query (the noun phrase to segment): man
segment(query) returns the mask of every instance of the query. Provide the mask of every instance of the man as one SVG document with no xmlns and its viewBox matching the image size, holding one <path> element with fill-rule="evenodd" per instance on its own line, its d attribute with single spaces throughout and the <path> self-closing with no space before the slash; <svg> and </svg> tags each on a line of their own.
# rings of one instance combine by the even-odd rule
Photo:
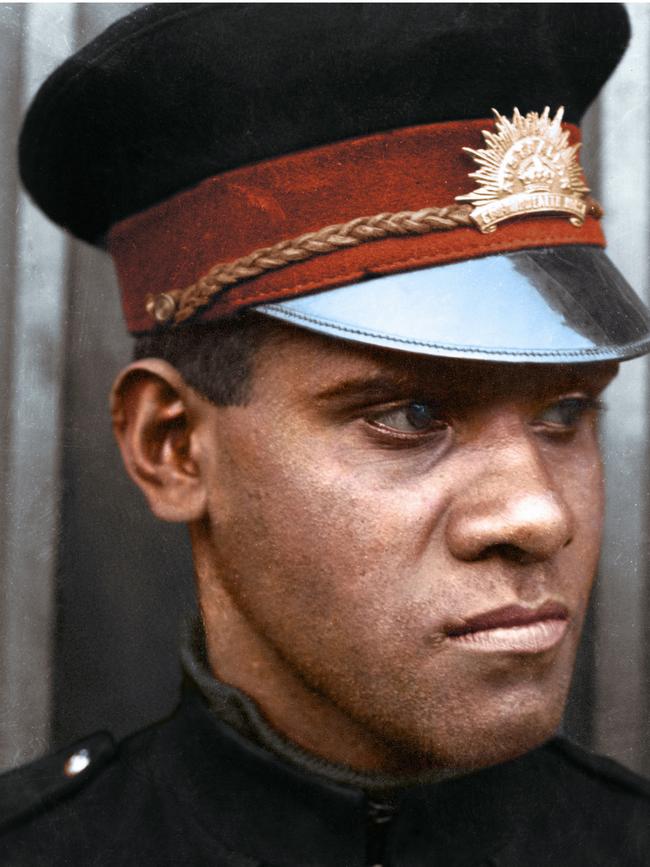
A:
<svg viewBox="0 0 650 867">
<path fill-rule="evenodd" d="M 128 327 L 137 337 L 135 360 L 118 378 L 111 398 L 115 430 L 127 470 L 161 520 L 187 522 L 191 534 L 202 623 L 184 649 L 188 688 L 175 715 L 118 745 L 101 733 L 2 779 L 2 864 L 383 865 L 643 865 L 650 860 L 648 785 L 627 771 L 556 738 L 597 558 L 603 505 L 597 426 L 600 396 L 622 361 L 650 349 L 650 316 L 603 253 L 599 203 L 591 199 L 577 159 L 577 121 L 617 62 L 629 35 L 624 11 L 606 5 L 584 17 L 564 6 L 269 6 L 163 6 L 141 10 L 113 27 L 59 69 L 41 90 L 26 119 L 21 141 L 22 178 L 45 212 L 85 240 L 107 244 L 117 264 Z"/>
</svg>

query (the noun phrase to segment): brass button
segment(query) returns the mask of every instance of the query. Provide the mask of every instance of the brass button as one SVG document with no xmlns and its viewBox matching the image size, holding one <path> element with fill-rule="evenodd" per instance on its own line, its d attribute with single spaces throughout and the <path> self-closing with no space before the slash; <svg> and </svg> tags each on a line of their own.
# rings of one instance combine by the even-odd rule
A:
<svg viewBox="0 0 650 867">
<path fill-rule="evenodd" d="M 63 770 L 65 775 L 69 777 L 74 777 L 86 769 L 90 764 L 91 760 L 89 751 L 86 749 L 82 749 L 72 754 L 66 761 Z"/>
</svg>

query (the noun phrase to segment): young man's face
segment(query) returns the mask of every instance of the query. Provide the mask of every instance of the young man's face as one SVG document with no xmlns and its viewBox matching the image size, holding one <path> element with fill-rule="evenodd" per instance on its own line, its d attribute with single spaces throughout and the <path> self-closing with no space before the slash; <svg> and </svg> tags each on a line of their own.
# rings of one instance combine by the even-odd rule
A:
<svg viewBox="0 0 650 867">
<path fill-rule="evenodd" d="M 601 463 L 597 438 L 598 395 L 614 374 L 616 365 L 522 365 L 440 359 L 359 347 L 290 329 L 282 343 L 272 342 L 258 352 L 250 401 L 245 407 L 209 408 L 203 436 L 208 454 L 203 466 L 208 486 L 212 567 L 259 643 L 282 662 L 300 684 L 377 739 L 433 765 L 468 767 L 498 762 L 531 748 L 552 734 L 561 717 L 599 549 L 603 503 Z"/>
</svg>

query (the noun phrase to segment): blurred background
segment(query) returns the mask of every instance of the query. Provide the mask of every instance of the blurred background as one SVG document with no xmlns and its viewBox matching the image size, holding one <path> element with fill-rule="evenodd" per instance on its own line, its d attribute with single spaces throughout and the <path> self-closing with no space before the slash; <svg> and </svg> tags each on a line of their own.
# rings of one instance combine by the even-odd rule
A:
<svg viewBox="0 0 650 867">
<path fill-rule="evenodd" d="M 119 737 L 172 710 L 180 680 L 177 649 L 180 626 L 194 611 L 190 549 L 184 528 L 156 522 L 123 472 L 110 430 L 107 397 L 114 374 L 130 359 L 131 342 L 122 325 L 118 292 L 111 264 L 104 254 L 66 237 L 35 210 L 21 192 L 16 173 L 16 140 L 22 114 L 38 86 L 59 62 L 137 4 L 122 3 L 0 4 L 0 337 L 0 768 L 8 768 L 98 729 L 109 729 Z M 628 362 L 608 394 L 603 436 L 608 494 L 606 530 L 598 581 L 586 627 L 564 727 L 578 741 L 614 757 L 640 772 L 650 774 L 650 582 L 648 570 L 649 508 L 648 361 Z M 583 123 L 583 164 L 595 195 L 604 205 L 610 256 L 647 301 L 649 289 L 650 111 L 650 5 L 629 4 L 634 36 L 626 57 Z M 576 15 L 589 15 L 588 5 L 576 4 Z"/>
</svg>

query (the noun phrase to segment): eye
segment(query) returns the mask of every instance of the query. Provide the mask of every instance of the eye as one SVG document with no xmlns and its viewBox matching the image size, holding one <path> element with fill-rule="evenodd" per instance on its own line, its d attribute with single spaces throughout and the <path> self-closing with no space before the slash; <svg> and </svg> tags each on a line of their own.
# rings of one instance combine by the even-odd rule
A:
<svg viewBox="0 0 650 867">
<path fill-rule="evenodd" d="M 575 429 L 584 416 L 591 412 L 596 413 L 603 408 L 601 402 L 593 398 L 582 396 L 571 396 L 560 400 L 549 406 L 535 419 L 535 423 L 540 423 L 548 427 L 562 431 L 571 431 Z"/>
<path fill-rule="evenodd" d="M 382 428 L 389 429 L 404 434 L 419 434 L 442 430 L 447 426 L 445 422 L 441 417 L 439 408 L 432 403 L 422 402 L 411 402 L 406 404 L 377 414 L 368 419 L 370 423 Z"/>
</svg>

